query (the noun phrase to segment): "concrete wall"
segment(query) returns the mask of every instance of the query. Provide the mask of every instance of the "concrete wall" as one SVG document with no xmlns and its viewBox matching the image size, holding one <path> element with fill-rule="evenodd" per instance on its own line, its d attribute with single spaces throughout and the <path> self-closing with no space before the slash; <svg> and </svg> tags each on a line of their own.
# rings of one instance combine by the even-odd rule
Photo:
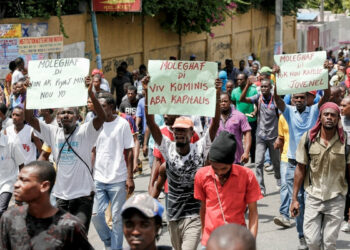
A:
<svg viewBox="0 0 350 250">
<path fill-rule="evenodd" d="M 167 59 L 171 56 L 175 56 L 180 59 L 187 60 L 191 54 L 195 54 L 198 60 L 219 61 L 223 64 L 226 58 L 232 58 L 237 66 L 240 59 L 246 59 L 253 51 L 259 58 L 263 65 L 273 64 L 274 26 L 274 16 L 254 9 L 245 14 L 227 19 L 223 26 L 214 27 L 212 31 L 215 34 L 213 38 L 205 33 L 198 34 L 194 33 L 181 36 L 161 28 L 156 18 L 131 15 L 115 18 L 101 14 L 97 15 L 99 38 L 105 76 L 110 81 L 115 75 L 116 69 L 123 60 L 127 61 L 129 65 L 129 70 L 136 68 L 142 63 L 147 64 L 148 59 Z M 69 37 L 64 39 L 64 45 L 85 41 L 85 57 L 92 59 L 91 68 L 96 67 L 91 21 L 90 15 L 85 14 L 63 16 L 64 27 Z M 283 34 L 283 50 L 287 53 L 293 53 L 297 52 L 296 17 L 284 17 Z M 23 23 L 48 22 L 48 35 L 60 34 L 57 16 L 47 20 L 39 19 L 24 20 L 18 19 L 1 19 L 0 23 Z"/>
</svg>

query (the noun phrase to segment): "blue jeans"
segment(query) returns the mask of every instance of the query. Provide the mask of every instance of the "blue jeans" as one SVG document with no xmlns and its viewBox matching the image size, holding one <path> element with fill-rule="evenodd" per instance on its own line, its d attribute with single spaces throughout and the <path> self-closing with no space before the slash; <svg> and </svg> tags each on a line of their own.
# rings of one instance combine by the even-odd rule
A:
<svg viewBox="0 0 350 250">
<path fill-rule="evenodd" d="M 270 155 L 268 149 L 265 153 L 265 157 L 264 164 L 267 163 L 269 163 L 271 165 L 272 164 L 271 161 Z"/>
<path fill-rule="evenodd" d="M 281 205 L 280 206 L 280 214 L 284 216 L 285 218 L 290 219 L 289 213 L 289 209 L 291 201 L 291 196 L 289 195 L 286 177 L 287 174 L 288 162 L 281 161 L 280 170 L 281 181 L 280 194 Z"/>
<path fill-rule="evenodd" d="M 300 206 L 300 210 L 299 214 L 296 218 L 296 226 L 299 238 L 300 238 L 304 237 L 303 228 L 304 217 L 305 203 L 305 193 L 303 185 L 301 185 L 298 195 L 298 199 Z M 296 166 L 288 162 L 287 172 L 286 175 L 286 179 L 288 191 L 289 196 L 292 198 L 293 190 L 294 178 L 294 174 Z"/>
<path fill-rule="evenodd" d="M 122 249 L 123 241 L 123 227 L 121 213 L 121 209 L 126 200 L 126 187 L 125 181 L 111 184 L 106 184 L 101 182 L 95 181 L 96 189 L 95 201 L 94 201 L 92 221 L 99 236 L 104 243 L 106 247 L 111 247 L 111 249 Z M 109 202 L 111 202 L 111 209 L 113 225 L 112 226 L 112 231 L 107 225 L 105 219 L 105 212 L 108 206 Z"/>
</svg>

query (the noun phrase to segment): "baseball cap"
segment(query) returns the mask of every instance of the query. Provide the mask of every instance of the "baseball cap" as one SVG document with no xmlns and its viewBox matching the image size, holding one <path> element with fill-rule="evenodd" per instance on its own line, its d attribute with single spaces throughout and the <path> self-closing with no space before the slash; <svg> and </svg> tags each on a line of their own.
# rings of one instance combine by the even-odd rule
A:
<svg viewBox="0 0 350 250">
<path fill-rule="evenodd" d="M 254 57 L 250 56 L 249 55 L 248 60 L 252 60 L 253 62 L 253 58 Z"/>
<path fill-rule="evenodd" d="M 143 194 L 138 194 L 129 198 L 125 203 L 122 208 L 122 217 L 126 210 L 133 208 L 138 210 L 144 215 L 149 218 L 152 218 L 156 216 L 160 216 L 162 219 L 163 210 L 164 212 L 164 207 L 155 199 L 148 194 L 146 193 L 141 193 Z"/>
<path fill-rule="evenodd" d="M 194 127 L 193 121 L 189 117 L 181 116 L 182 117 L 178 117 L 175 121 L 172 127 L 173 128 L 189 128 Z"/>
<path fill-rule="evenodd" d="M 261 68 L 259 72 L 261 74 L 267 75 L 271 75 L 272 71 L 272 69 L 270 67 L 266 66 L 265 66 Z"/>
<path fill-rule="evenodd" d="M 310 95 L 316 96 L 317 92 L 316 90 L 312 91 L 308 91 L 307 93 L 312 94 Z"/>
</svg>

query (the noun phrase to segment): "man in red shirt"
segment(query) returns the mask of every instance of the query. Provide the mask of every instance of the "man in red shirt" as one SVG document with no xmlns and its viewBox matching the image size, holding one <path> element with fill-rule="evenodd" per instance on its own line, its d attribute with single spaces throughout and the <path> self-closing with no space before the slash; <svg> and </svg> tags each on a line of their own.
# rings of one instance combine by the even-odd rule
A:
<svg viewBox="0 0 350 250">
<path fill-rule="evenodd" d="M 255 238 L 258 230 L 258 222 L 257 201 L 264 197 L 261 194 L 260 187 L 252 170 L 239 165 L 233 164 L 235 155 L 236 142 L 234 136 L 226 131 L 222 131 L 212 144 L 209 154 L 209 159 L 212 165 L 199 169 L 196 174 L 194 188 L 194 197 L 202 202 L 200 214 L 202 225 L 202 235 L 201 244 L 205 247 L 212 231 L 216 228 L 224 224 L 230 223 L 234 223 L 246 226 L 244 215 L 248 204 L 249 218 L 248 228 Z"/>
</svg>

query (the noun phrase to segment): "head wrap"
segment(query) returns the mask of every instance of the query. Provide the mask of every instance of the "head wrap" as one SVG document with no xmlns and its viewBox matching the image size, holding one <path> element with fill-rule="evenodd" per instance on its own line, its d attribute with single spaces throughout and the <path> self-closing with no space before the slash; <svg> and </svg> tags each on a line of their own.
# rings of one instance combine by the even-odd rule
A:
<svg viewBox="0 0 350 250">
<path fill-rule="evenodd" d="M 330 108 L 338 112 L 339 119 L 337 127 L 338 134 L 340 139 L 341 143 L 344 143 L 344 132 L 341 124 L 340 115 L 340 110 L 337 104 L 336 104 L 332 102 L 325 102 L 321 107 L 319 111 L 319 116 L 314 127 L 313 126 L 309 133 L 309 138 L 311 142 L 314 142 L 319 131 L 320 131 L 321 127 L 321 115 L 323 110 Z"/>
<path fill-rule="evenodd" d="M 234 135 L 226 131 L 222 131 L 215 139 L 212 144 L 209 153 L 209 160 L 213 162 L 223 163 L 227 164 L 231 164 L 234 162 L 235 158 L 236 144 L 236 140 Z"/>
</svg>

